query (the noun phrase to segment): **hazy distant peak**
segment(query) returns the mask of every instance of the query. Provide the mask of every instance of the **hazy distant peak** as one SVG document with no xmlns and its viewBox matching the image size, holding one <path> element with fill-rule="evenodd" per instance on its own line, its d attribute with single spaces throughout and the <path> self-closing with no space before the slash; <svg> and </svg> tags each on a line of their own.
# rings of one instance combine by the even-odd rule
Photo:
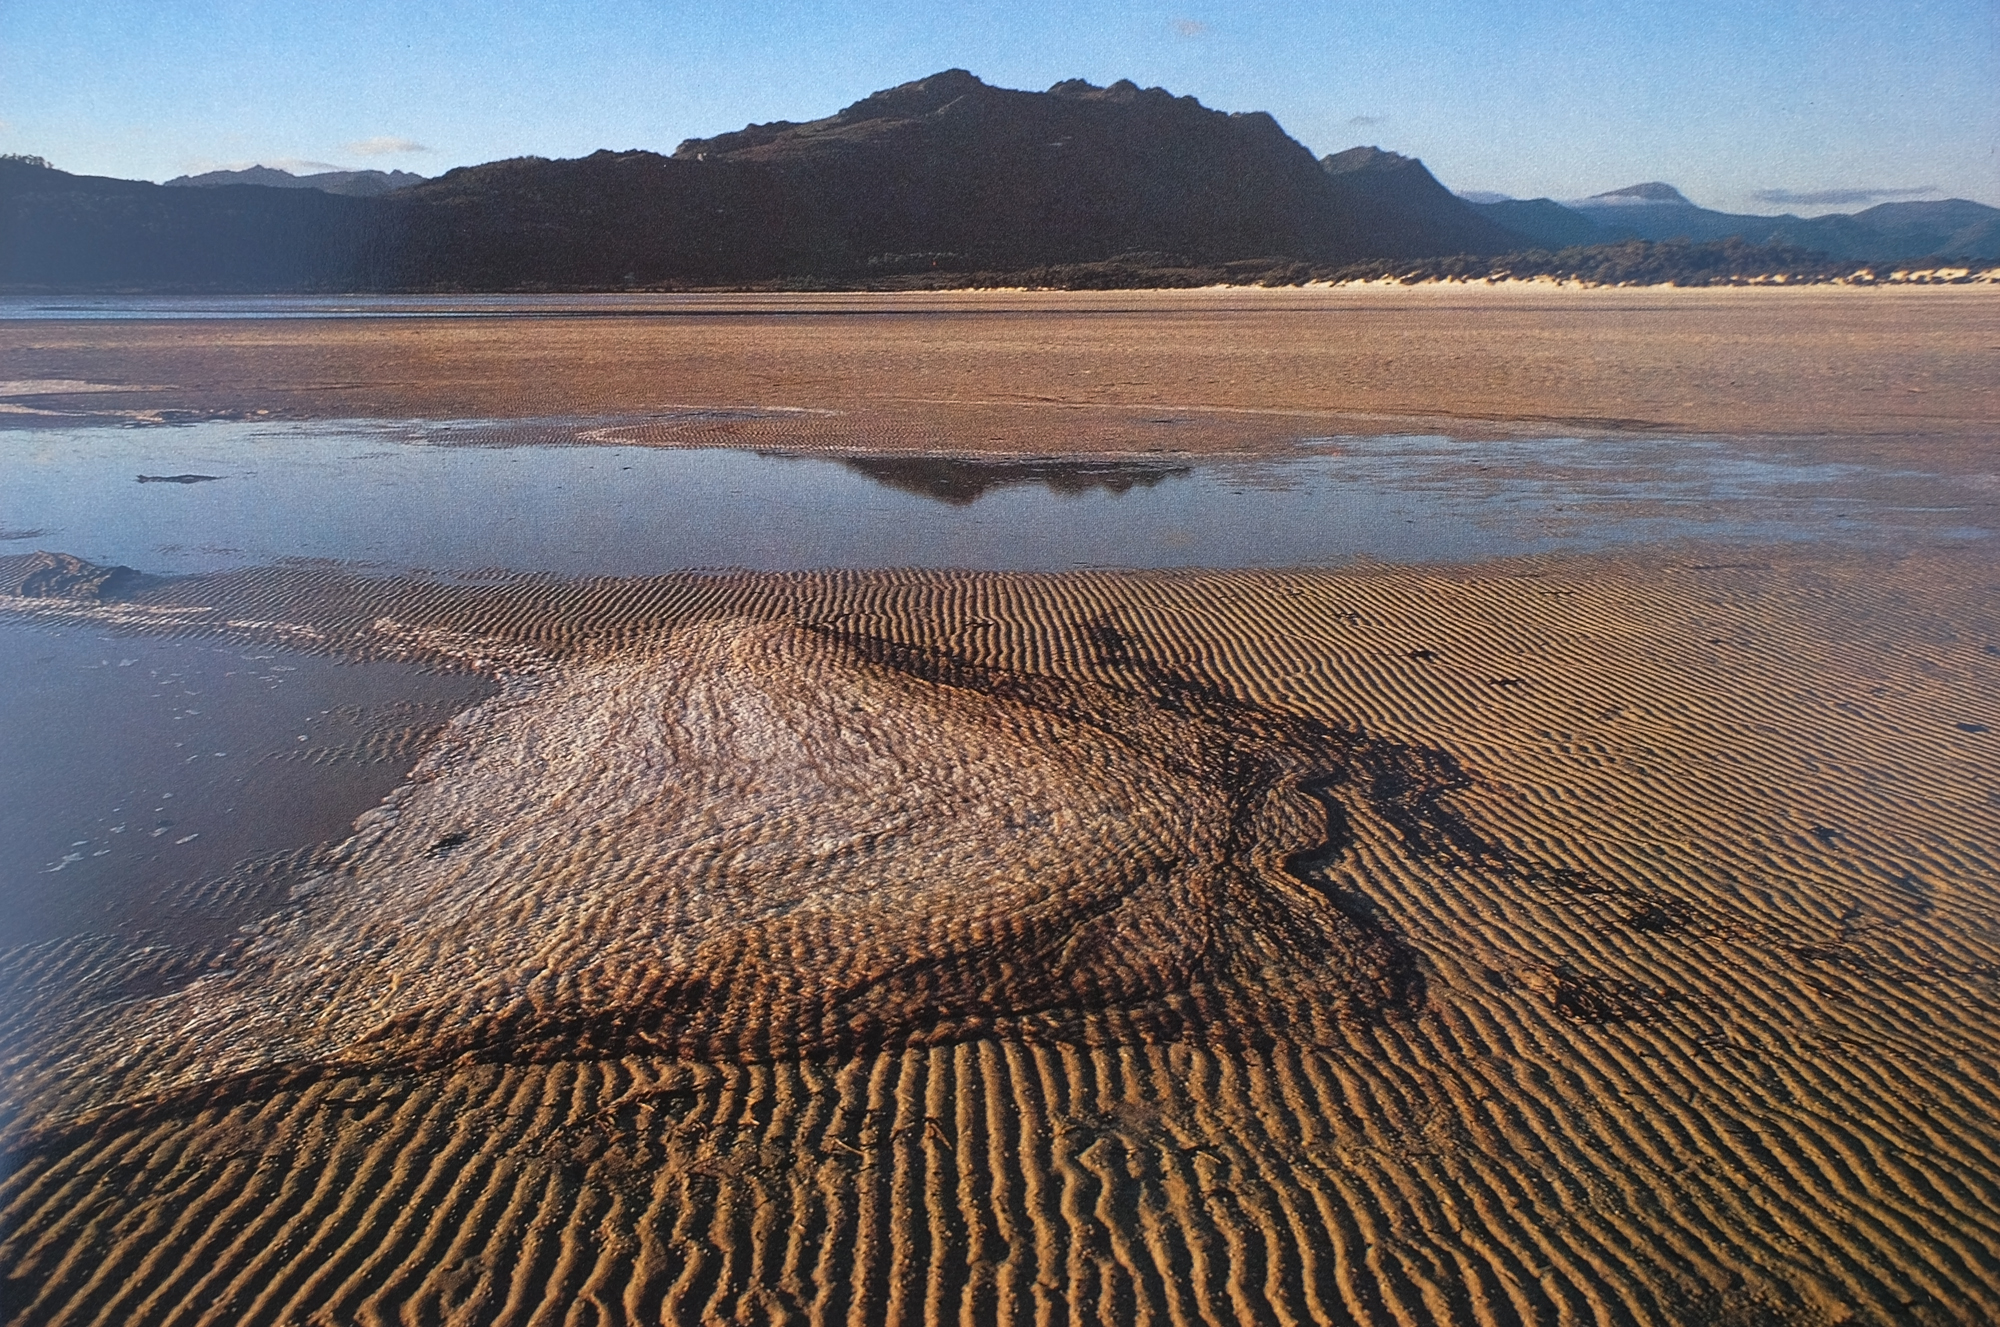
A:
<svg viewBox="0 0 2000 1327">
<path fill-rule="evenodd" d="M 1512 195 L 1494 191 L 1478 190 L 1455 190 L 1457 197 L 1471 204 L 1490 204 L 1515 201 Z"/>
<path fill-rule="evenodd" d="M 1384 171 L 1402 169 L 1414 165 L 1421 169 L 1421 161 L 1374 146 L 1358 146 L 1322 158 L 1321 165 L 1330 174 L 1341 174 L 1358 171 Z"/>
<path fill-rule="evenodd" d="M 302 176 L 283 170 L 259 165 L 237 170 L 217 170 L 195 175 L 185 175 L 166 181 L 166 185 L 180 187 L 215 187 L 237 185 L 316 190 L 354 196 L 374 196 L 424 182 L 425 177 L 411 172 L 370 170 L 320 172 Z"/>
<path fill-rule="evenodd" d="M 1591 204 L 1616 206 L 1621 205 L 1671 204 L 1690 207 L 1694 205 L 1674 187 L 1663 182 L 1654 181 L 1637 184 L 1595 195 L 1583 201 Z"/>
<path fill-rule="evenodd" d="M 165 181 L 169 186 L 214 186 L 228 184 L 256 184 L 271 187 L 304 187 L 301 179 L 288 171 L 257 165 L 233 170 L 217 170 L 191 175 L 184 175 Z"/>
</svg>

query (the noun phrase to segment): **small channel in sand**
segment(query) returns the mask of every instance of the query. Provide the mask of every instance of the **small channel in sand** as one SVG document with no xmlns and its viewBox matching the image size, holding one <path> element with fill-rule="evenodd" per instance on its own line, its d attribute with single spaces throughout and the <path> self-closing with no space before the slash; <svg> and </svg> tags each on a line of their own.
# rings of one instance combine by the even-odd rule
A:
<svg viewBox="0 0 2000 1327">
<path fill-rule="evenodd" d="M 1943 476 L 1813 461 L 1767 446 L 1652 436 L 1467 442 L 1437 437 L 1327 438 L 1304 441 L 1293 456 L 1194 461 L 1188 458 L 978 460 L 920 455 L 816 456 L 628 445 L 660 422 L 653 418 L 577 421 L 280 424 L 221 421 L 173 427 L 20 429 L 0 434 L 0 553 L 47 548 L 160 574 L 218 571 L 299 558 L 455 576 L 501 571 L 606 577 L 719 567 L 766 571 L 905 566 L 1045 572 L 1092 568 L 1225 568 L 1462 561 L 1683 539 L 1752 543 L 1848 538 L 1890 543 L 1959 542 L 1988 534 L 1994 496 Z M 138 483 L 139 476 L 202 476 L 202 483 Z"/>
</svg>

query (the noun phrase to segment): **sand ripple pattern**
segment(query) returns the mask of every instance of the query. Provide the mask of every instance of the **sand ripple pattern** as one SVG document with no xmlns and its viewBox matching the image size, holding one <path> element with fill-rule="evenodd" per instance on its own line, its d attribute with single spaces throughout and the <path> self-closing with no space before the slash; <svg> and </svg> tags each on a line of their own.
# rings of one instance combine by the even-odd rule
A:
<svg viewBox="0 0 2000 1327">
<path fill-rule="evenodd" d="M 1323 1037 L 1320 1024 L 1415 1004 L 1422 995 L 1408 956 L 1361 899 L 1325 890 L 1318 876 L 1352 843 L 1341 787 L 1420 834 L 1484 846 L 1429 798 L 1451 773 L 1419 752 L 1253 708 L 1155 669 L 1149 694 L 980 667 L 943 653 L 830 630 L 723 619 L 684 625 L 659 644 L 524 677 L 508 696 L 461 716 L 395 797 L 363 817 L 338 866 L 294 886 L 296 905 L 261 923 L 231 969 L 156 1000 L 125 1003 L 28 1094 L 59 1122 L 115 1099 L 134 1109 L 185 1109 L 184 1092 L 238 1094 L 316 1074 L 649 1052 L 702 1060 L 774 1059 L 997 1035 L 1127 1040 L 1186 1035 L 1270 1038 L 1241 992 L 1286 978 L 1289 1036 Z M 1124 636 L 1100 625 L 1092 648 L 1123 654 Z"/>
<path fill-rule="evenodd" d="M 1984 1322 L 2000 1318 L 2000 634 L 1984 568 L 1916 560 L 1643 567 L 1569 562 L 1472 571 L 1005 577 L 893 574 L 477 586 L 345 582 L 283 571 L 157 592 L 223 621 L 309 624 L 333 649 L 419 650 L 447 629 L 546 662 L 457 730 L 296 917 L 374 921 L 380 951 L 307 981 L 310 935 L 275 917 L 267 949 L 179 1009 L 237 1010 L 246 1023 L 192 1079 L 169 1038 L 103 1093 L 62 1086 L 60 1062 L 19 1064 L 65 1121 L 16 1149 L 0 1184 L 0 1288 L 23 1322 Z M 768 974 L 787 1000 L 718 998 L 745 1031 L 833 1035 L 783 1055 L 630 1010 L 675 1008 L 666 966 L 636 979 L 560 939 L 589 924 L 597 937 L 659 936 L 655 916 L 591 914 L 586 893 L 550 891 L 565 871 L 677 896 L 612 860 L 621 815 L 679 828 L 680 860 L 712 841 L 706 879 L 751 853 L 811 864 L 830 880 L 848 859 L 938 863 L 929 880 L 976 878 L 991 894 L 890 882 L 908 908 L 849 893 L 761 917 L 755 945 L 703 950 Z M 917 936 L 958 962 L 1039 896 L 946 822 L 813 857 L 821 830 L 865 802 L 831 772 L 929 781 L 895 791 L 884 814 L 955 798 L 1022 831 L 1056 789 L 1095 809 L 1132 805 L 1130 866 L 1099 845 L 1098 821 L 1063 839 L 1064 889 L 1116 901 L 1137 940 L 1065 968 L 1058 952 L 1002 974 L 988 1006 L 941 982 L 952 1019 L 904 1015 L 922 1002 L 844 1003 L 878 926 L 885 955 Z M 762 838 L 720 815 L 704 841 L 653 795 L 666 785 L 635 760 L 622 777 L 538 731 L 623 715 L 596 749 L 691 751 L 671 722 L 698 704 L 734 752 L 761 754 L 773 787 L 829 810 Z M 186 958 L 71 940 L 9 957 L 7 1007 L 50 987 L 107 992 Z M 528 767 L 569 772 L 595 837 L 572 833 L 560 870 L 505 848 L 538 832 L 539 812 L 501 797 Z M 503 861 L 550 873 L 493 913 L 449 915 L 455 870 L 507 896 Z M 554 1056 L 548 1012 L 584 1011 L 626 1039 Z M 370 891 L 437 901 L 440 920 L 339 910 Z M 145 1025 L 146 1001 L 74 1013 L 94 1064 L 94 1028 Z M 1327 937 L 1330 978 L 1295 960 L 1290 925 Z M 1224 752 L 1265 763 L 1242 785 L 1205 773 Z M 956 735 L 950 751 L 910 743 L 890 717 Z M 298 1019 L 259 1024 L 248 993 L 266 991 Z M 378 1009 L 372 1020 L 314 1008 L 313 991 Z M 675 915 L 703 944 L 728 944 L 688 903 Z M 849 1042 L 847 1010 L 900 1011 Z M 985 796 L 1002 752 L 1020 799 Z M 593 974 L 569 988 L 528 964 Z"/>
</svg>

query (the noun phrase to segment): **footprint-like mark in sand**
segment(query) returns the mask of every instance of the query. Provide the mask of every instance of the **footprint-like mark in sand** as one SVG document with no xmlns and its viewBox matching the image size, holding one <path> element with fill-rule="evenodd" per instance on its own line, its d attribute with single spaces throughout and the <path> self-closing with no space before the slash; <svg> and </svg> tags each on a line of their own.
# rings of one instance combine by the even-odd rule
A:
<svg viewBox="0 0 2000 1327">
<path fill-rule="evenodd" d="M 1088 1040 L 1257 1035 L 1258 992 L 1284 991 L 1287 1035 L 1300 1035 L 1298 1001 L 1316 1018 L 1371 1018 L 1423 999 L 1415 958 L 1363 899 L 1334 891 L 1322 874 L 1348 848 L 1350 811 L 1379 815 L 1416 855 L 1482 856 L 1482 841 L 1437 800 L 1463 779 L 1447 757 L 1251 706 L 1136 658 L 1112 626 L 1091 633 L 1100 661 L 1132 682 L 1118 687 L 986 669 L 939 652 L 797 624 L 727 620 L 681 627 L 656 646 L 565 666 L 515 694 L 459 717 L 403 790 L 365 820 L 335 869 L 303 886 L 296 905 L 267 923 L 230 972 L 118 1008 L 69 1064 L 122 1062 L 112 1100 L 182 1103 L 259 1092 L 302 1075 L 646 1052 L 714 1061 L 828 1055 L 994 1034 Z"/>
</svg>

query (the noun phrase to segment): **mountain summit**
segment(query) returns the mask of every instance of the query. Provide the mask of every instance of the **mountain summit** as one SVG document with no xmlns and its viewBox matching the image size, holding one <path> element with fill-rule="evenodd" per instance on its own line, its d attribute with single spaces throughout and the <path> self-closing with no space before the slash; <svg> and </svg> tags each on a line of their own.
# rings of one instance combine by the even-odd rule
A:
<svg viewBox="0 0 2000 1327">
<path fill-rule="evenodd" d="M 1125 80 L 1103 88 L 1072 79 L 1040 93 L 995 88 L 956 68 L 874 94 L 820 121 L 766 124 L 681 144 L 671 161 L 681 167 L 704 167 L 720 186 L 751 188 L 763 201 L 758 214 L 739 216 L 770 263 L 781 269 L 839 270 L 933 262 L 994 268 L 1103 259 L 1136 250 L 1207 260 L 1272 255 L 1315 257 L 1360 252 L 1366 245 L 1336 215 L 1313 157 L 1264 113 L 1226 114 L 1158 88 L 1141 89 Z"/>
<path fill-rule="evenodd" d="M 1390 209 L 1375 206 L 1369 187 L 1341 188 L 1267 113 L 1222 113 L 1188 97 L 1122 80 L 1104 87 L 1071 78 L 1039 93 L 994 88 L 965 70 L 955 69 L 870 95 L 822 121 L 766 124 L 679 145 L 673 160 L 758 171 L 783 200 L 791 226 L 788 262 L 807 257 L 814 268 L 976 265 L 991 268 L 1097 260 L 1135 252 L 1207 262 L 1263 256 L 1326 260 L 1504 247 L 1506 239 L 1415 168 L 1433 188 Z"/>
<path fill-rule="evenodd" d="M 1633 185 L 1595 195 L 1584 201 L 1590 205 L 1603 206 L 1664 205 L 1695 206 L 1673 186 L 1663 182 L 1653 181 Z"/>
</svg>

